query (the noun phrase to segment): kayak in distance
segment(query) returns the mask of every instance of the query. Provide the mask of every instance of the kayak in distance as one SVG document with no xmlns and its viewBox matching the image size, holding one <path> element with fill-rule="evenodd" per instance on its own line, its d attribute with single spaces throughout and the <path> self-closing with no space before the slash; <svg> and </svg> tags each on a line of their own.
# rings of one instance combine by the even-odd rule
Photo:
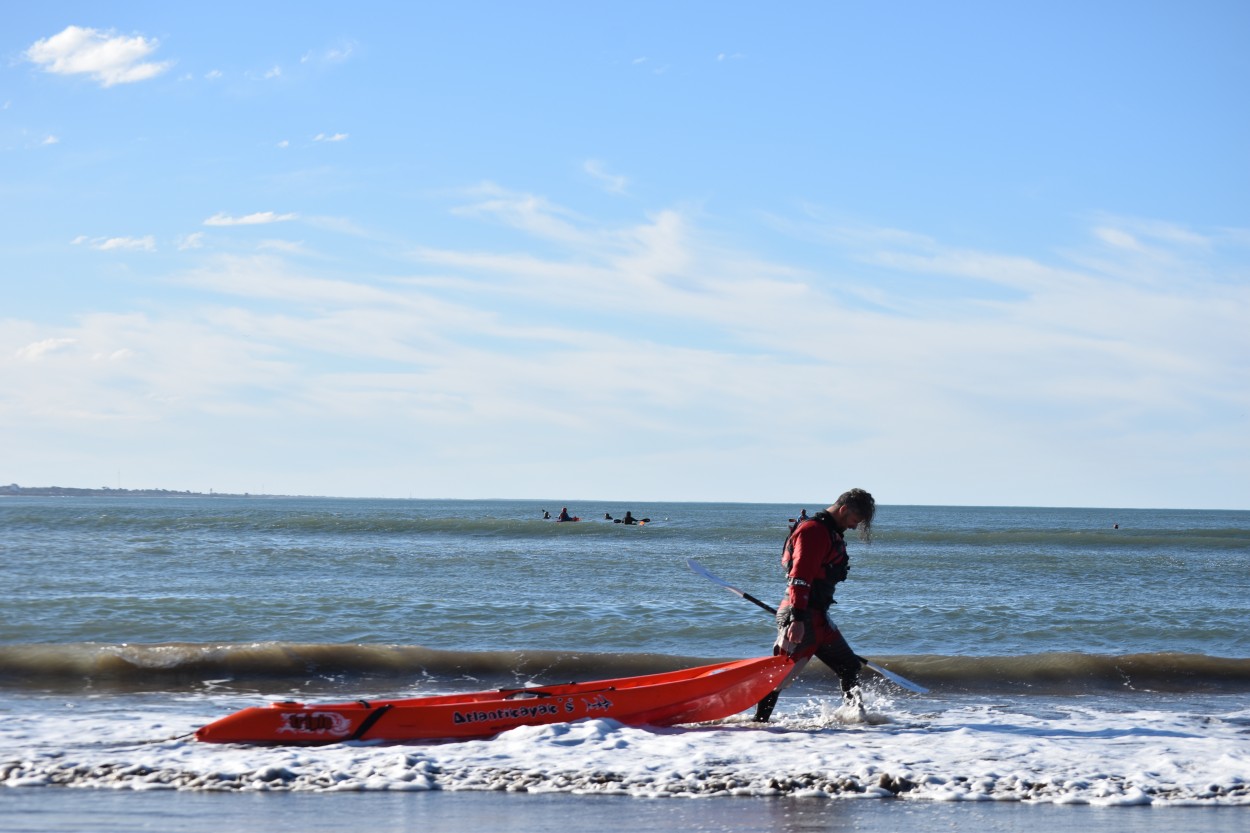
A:
<svg viewBox="0 0 1250 833">
<path fill-rule="evenodd" d="M 288 701 L 244 709 L 199 728 L 194 735 L 200 742 L 311 745 L 363 740 L 388 742 L 485 738 L 516 727 L 567 722 L 589 718 L 609 718 L 628 725 L 666 726 L 720 720 L 750 708 L 781 683 L 794 665 L 785 654 L 719 663 L 664 673 L 598 681 L 393 700 L 358 701 L 314 706 Z"/>
<path fill-rule="evenodd" d="M 614 524 L 635 525 L 644 525 L 650 522 L 650 518 L 637 519 L 632 516 L 632 512 L 627 511 L 624 518 L 612 518 L 610 514 L 605 514 L 605 520 L 612 520 Z"/>
</svg>

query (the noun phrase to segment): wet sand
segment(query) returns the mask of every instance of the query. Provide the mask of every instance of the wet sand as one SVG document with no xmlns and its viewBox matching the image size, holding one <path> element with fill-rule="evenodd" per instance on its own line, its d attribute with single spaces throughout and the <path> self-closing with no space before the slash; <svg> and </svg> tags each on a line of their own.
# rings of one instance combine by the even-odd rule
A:
<svg viewBox="0 0 1250 833">
<path fill-rule="evenodd" d="M 32 788 L 0 788 L 0 833 L 132 833 L 151 830 L 166 833 L 262 833 L 316 833 L 362 829 L 377 833 L 421 831 L 488 831 L 492 833 L 576 833 L 593 830 L 634 831 L 676 830 L 709 833 L 852 831 L 859 833 L 932 833 L 942 830 L 1025 833 L 1049 833 L 1064 829 L 1095 833 L 1120 833 L 1127 830 L 1166 833 L 1242 833 L 1248 818 L 1245 807 L 1103 807 L 1025 804 L 1018 802 L 943 803 L 896 800 L 837 800 L 781 798 L 701 798 L 643 799 L 626 797 L 474 792 L 254 794 L 228 794 Z"/>
</svg>

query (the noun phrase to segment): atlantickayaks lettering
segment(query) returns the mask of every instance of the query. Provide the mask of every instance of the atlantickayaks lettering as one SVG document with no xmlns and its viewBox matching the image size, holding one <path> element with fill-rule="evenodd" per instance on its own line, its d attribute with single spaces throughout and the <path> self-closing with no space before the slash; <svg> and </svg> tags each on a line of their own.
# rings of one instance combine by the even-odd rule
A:
<svg viewBox="0 0 1250 833">
<path fill-rule="evenodd" d="M 453 724 L 459 724 L 496 721 L 501 720 L 521 720 L 559 715 L 561 706 L 566 716 L 571 715 L 577 710 L 576 700 L 564 698 L 559 706 L 549 703 L 538 704 L 534 706 L 496 709 L 489 711 L 463 712 L 453 712 Z M 597 711 L 609 711 L 614 703 L 600 694 L 592 700 L 583 699 L 582 704 L 587 714 Z"/>
<path fill-rule="evenodd" d="M 453 723 L 460 724 L 502 720 L 520 720 L 538 717 L 558 715 L 559 711 L 556 706 L 548 704 L 535 705 L 537 706 L 500 709 L 489 711 L 465 712 L 453 711 Z M 573 705 L 570 701 L 565 703 L 565 709 L 568 713 L 573 711 Z"/>
</svg>

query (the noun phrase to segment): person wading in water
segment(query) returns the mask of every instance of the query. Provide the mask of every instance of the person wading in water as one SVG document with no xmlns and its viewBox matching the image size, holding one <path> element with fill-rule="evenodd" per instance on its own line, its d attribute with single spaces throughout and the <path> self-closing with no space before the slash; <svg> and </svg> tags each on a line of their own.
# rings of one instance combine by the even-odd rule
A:
<svg viewBox="0 0 1250 833">
<path fill-rule="evenodd" d="M 784 653 L 794 660 L 795 666 L 783 682 L 758 704 L 754 720 L 764 723 L 769 719 L 781 691 L 800 673 L 813 655 L 838 673 L 844 696 L 849 703 L 860 703 L 859 673 L 864 661 L 854 653 L 838 629 L 826 616 L 837 584 L 847 578 L 850 563 L 843 534 L 848 530 L 858 530 L 860 539 L 870 543 L 875 501 L 871 494 L 861 489 L 852 489 L 843 494 L 828 508 L 795 525 L 783 546 L 782 563 L 787 573 L 787 589 L 777 613 L 778 632 L 773 654 Z"/>
</svg>

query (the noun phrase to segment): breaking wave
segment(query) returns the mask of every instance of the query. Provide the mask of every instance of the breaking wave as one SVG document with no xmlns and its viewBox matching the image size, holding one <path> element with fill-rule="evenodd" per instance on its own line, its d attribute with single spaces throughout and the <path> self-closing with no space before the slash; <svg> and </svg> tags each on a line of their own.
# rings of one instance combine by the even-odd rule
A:
<svg viewBox="0 0 1250 833">
<path fill-rule="evenodd" d="M 524 682 L 590 680 L 655 673 L 731 659 L 736 657 L 695 657 L 648 653 L 605 653 L 570 651 L 511 651 L 457 652 L 402 645 L 257 642 L 253 643 L 74 644 L 25 644 L 0 646 L 0 685 L 10 689 L 144 691 L 202 690 L 206 685 L 252 691 L 283 691 L 296 688 L 328 691 L 366 684 L 410 684 L 417 681 L 509 686 Z M 996 692 L 1053 694 L 1107 692 L 1233 693 L 1250 691 L 1250 660 L 1181 653 L 1146 653 L 1111 655 L 1058 652 L 1016 656 L 956 656 L 922 655 L 872 657 L 875 662 L 931 689 L 934 694 Z M 831 672 L 814 662 L 803 674 L 808 680 L 833 679 Z"/>
</svg>

